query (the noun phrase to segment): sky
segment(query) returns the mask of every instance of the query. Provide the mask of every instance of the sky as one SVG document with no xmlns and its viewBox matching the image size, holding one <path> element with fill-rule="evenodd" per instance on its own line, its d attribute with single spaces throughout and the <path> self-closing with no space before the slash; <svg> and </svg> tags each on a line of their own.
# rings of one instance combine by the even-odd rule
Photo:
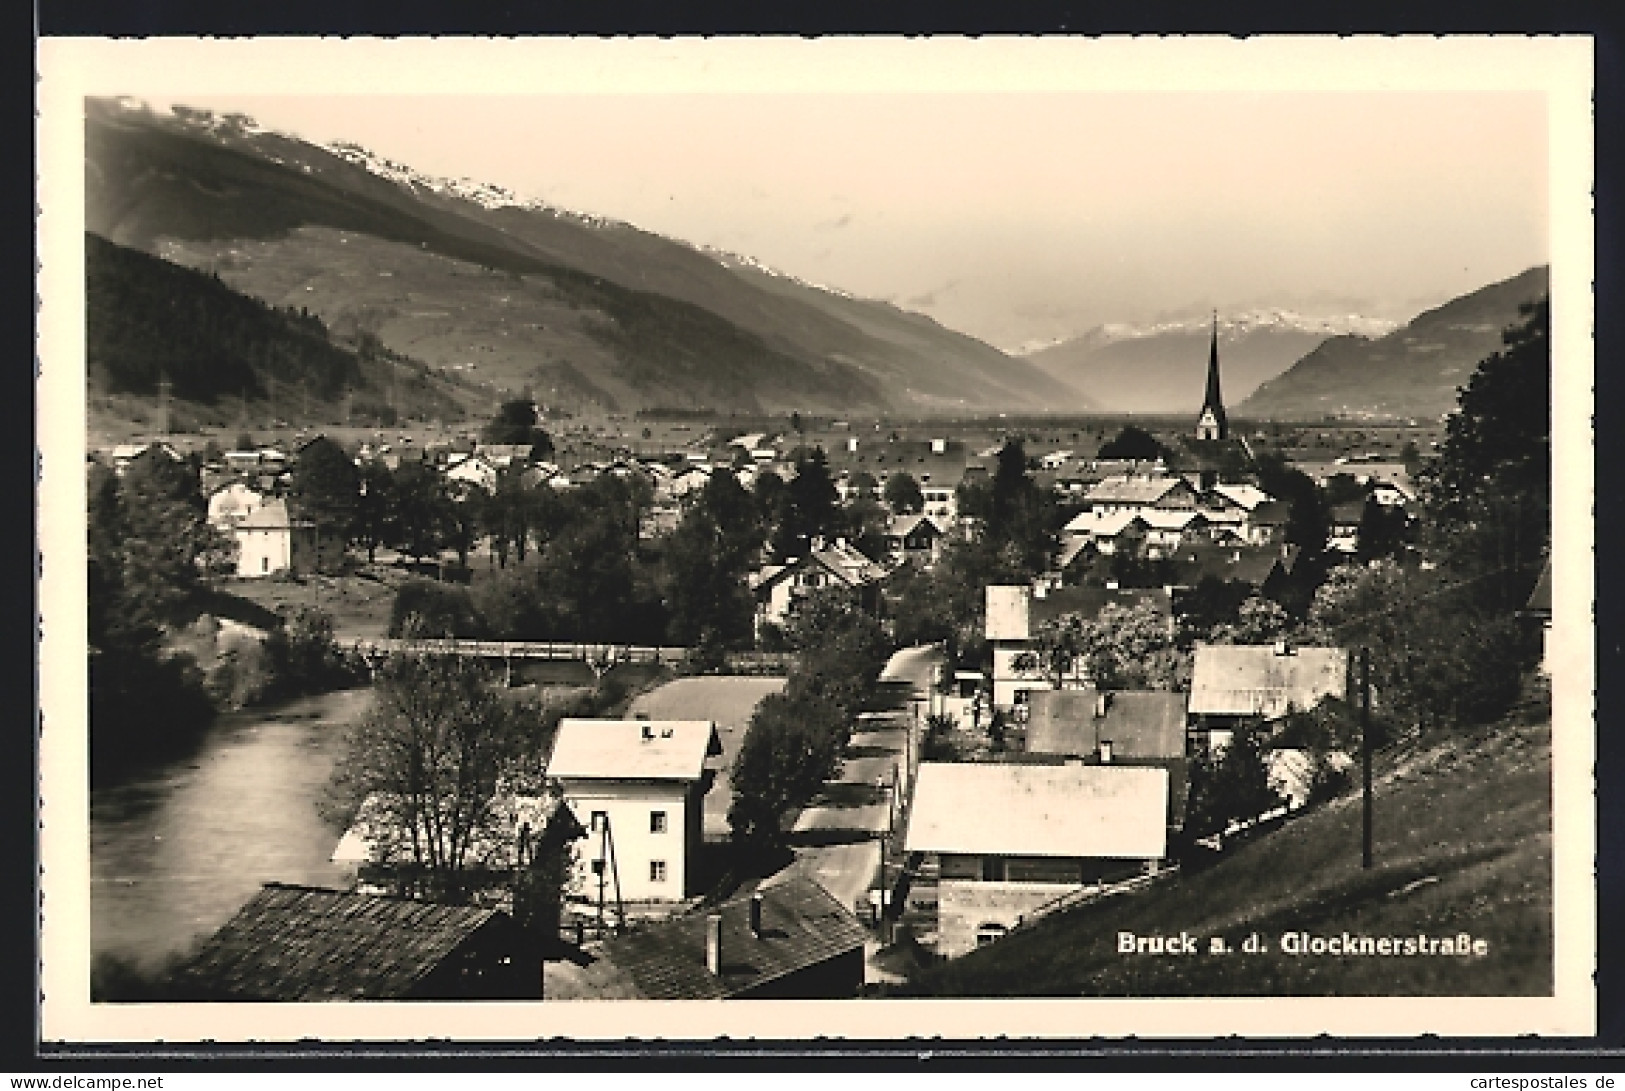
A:
<svg viewBox="0 0 1625 1091">
<path fill-rule="evenodd" d="M 320 142 L 348 140 L 429 174 L 479 179 L 549 203 L 746 255 L 811 282 L 894 302 L 1009 350 L 1063 338 L 1100 324 L 1266 307 L 1404 320 L 1435 304 L 1549 260 L 1545 98 L 1518 92 L 1069 92 L 437 95 L 209 95 L 147 100 L 247 113 L 265 126 Z"/>
</svg>

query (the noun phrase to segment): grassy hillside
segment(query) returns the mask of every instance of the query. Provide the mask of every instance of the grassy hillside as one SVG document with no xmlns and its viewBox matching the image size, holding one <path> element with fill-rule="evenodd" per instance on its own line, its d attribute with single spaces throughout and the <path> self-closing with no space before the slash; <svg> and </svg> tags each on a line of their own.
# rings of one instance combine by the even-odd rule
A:
<svg viewBox="0 0 1625 1091">
<path fill-rule="evenodd" d="M 1047 375 L 984 344 L 893 308 L 863 304 L 777 277 L 760 280 L 681 243 L 630 228 L 532 208 L 492 207 L 417 183 L 397 184 L 322 148 L 202 114 L 183 120 L 93 100 L 87 108 L 87 222 L 112 240 L 212 270 L 243 290 L 261 294 L 253 282 L 307 270 L 296 302 L 336 324 L 347 313 L 378 310 L 385 343 L 443 366 L 473 363 L 497 386 L 557 388 L 559 401 L 582 408 L 708 407 L 727 411 L 851 410 L 941 406 L 1032 407 L 1050 405 L 1063 388 Z M 417 328 L 427 347 L 393 341 L 388 323 L 433 310 L 453 316 L 454 332 Z M 335 251 L 338 236 L 383 247 L 382 261 L 335 285 L 335 270 L 356 263 Z M 375 299 L 379 287 L 402 289 L 386 299 Z M 365 283 L 391 275 L 404 279 L 394 284 Z"/>
<path fill-rule="evenodd" d="M 218 278 L 86 234 L 86 300 L 87 376 L 93 407 L 122 405 L 134 413 L 156 401 L 160 379 L 169 379 L 174 400 L 190 416 L 220 420 L 248 410 L 263 411 L 275 400 L 278 416 L 329 420 L 342 396 L 352 396 L 352 407 L 381 406 L 393 398 L 403 415 L 422 414 L 454 419 L 463 413 L 457 392 L 413 362 L 372 352 L 362 354 L 336 341 L 321 318 L 296 305 L 273 306 L 238 292 Z"/>
<path fill-rule="evenodd" d="M 1550 995 L 1553 985 L 1550 711 L 1543 695 L 1494 727 L 1383 759 L 1375 779 L 1375 869 L 1360 867 L 1361 802 L 1355 792 L 1241 847 L 1206 870 L 1175 875 L 1146 892 L 1064 912 L 952 962 L 921 970 L 907 991 L 924 995 L 988 996 L 1415 995 Z M 1281 952 L 1280 936 L 1292 930 L 1318 936 L 1455 935 L 1462 931 L 1489 942 L 1485 957 L 1290 956 Z M 1208 937 L 1223 936 L 1233 949 L 1256 931 L 1268 953 L 1178 956 L 1118 954 L 1118 932 L 1147 935 L 1189 931 L 1205 953 Z"/>
<path fill-rule="evenodd" d="M 1387 336 L 1373 340 L 1349 335 L 1330 339 L 1278 377 L 1266 382 L 1233 410 L 1238 417 L 1311 420 L 1328 415 L 1403 418 L 1435 417 L 1455 409 L 1457 388 L 1464 384 L 1480 361 L 1500 349 L 1502 331 L 1519 321 L 1519 308 L 1548 294 L 1549 268 L 1541 266 L 1456 299 L 1423 314 Z"/>
</svg>

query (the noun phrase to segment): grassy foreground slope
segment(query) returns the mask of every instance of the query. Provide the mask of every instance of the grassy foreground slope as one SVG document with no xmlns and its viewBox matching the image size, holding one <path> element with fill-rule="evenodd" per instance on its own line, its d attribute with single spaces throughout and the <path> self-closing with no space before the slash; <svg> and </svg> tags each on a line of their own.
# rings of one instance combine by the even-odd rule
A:
<svg viewBox="0 0 1625 1091">
<path fill-rule="evenodd" d="M 1381 761 L 1375 779 L 1375 868 L 1360 867 L 1361 802 L 1357 791 L 1252 842 L 1205 871 L 1178 874 L 1140 896 L 1120 898 L 1063 913 L 960 959 L 923 969 L 905 991 L 915 994 L 981 996 L 1020 995 L 1551 995 L 1553 986 L 1550 704 L 1535 697 L 1501 723 Z M 1290 956 L 1280 951 L 1280 936 L 1291 930 L 1318 936 L 1453 936 L 1462 931 L 1489 942 L 1483 957 Z M 1118 954 L 1119 930 L 1145 935 L 1187 932 L 1199 938 L 1197 955 Z M 1235 950 L 1254 931 L 1269 950 L 1251 955 Z M 1206 954 L 1211 936 L 1224 936 L 1233 954 Z"/>
</svg>

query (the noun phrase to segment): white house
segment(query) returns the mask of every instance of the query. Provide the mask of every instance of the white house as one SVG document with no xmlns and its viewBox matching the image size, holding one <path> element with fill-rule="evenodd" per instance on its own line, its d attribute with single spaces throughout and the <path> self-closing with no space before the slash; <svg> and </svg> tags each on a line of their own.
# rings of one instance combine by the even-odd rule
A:
<svg viewBox="0 0 1625 1091">
<path fill-rule="evenodd" d="M 286 571 L 296 575 L 334 571 L 343 561 L 344 543 L 340 537 L 312 520 L 291 512 L 287 500 L 275 499 L 266 502 L 236 524 L 234 533 L 238 547 L 237 575 L 241 577 L 264 577 Z"/>
<path fill-rule="evenodd" d="M 751 584 L 756 600 L 756 627 L 759 635 L 764 625 L 783 625 L 788 619 L 797 600 L 823 588 L 836 587 L 868 595 L 885 574 L 885 570 L 841 538 L 831 546 L 817 545 L 805 556 L 780 565 L 766 565 L 751 576 Z"/>
<path fill-rule="evenodd" d="M 496 490 L 499 473 L 499 467 L 482 454 L 474 454 L 459 461 L 445 472 L 446 481 L 477 486 L 489 492 Z"/>
<path fill-rule="evenodd" d="M 1172 597 L 1167 589 L 1129 589 L 1086 587 L 1049 588 L 1045 585 L 991 585 L 986 587 L 985 636 L 992 650 L 992 705 L 1003 712 L 1024 707 L 1030 692 L 1054 689 L 1053 681 L 1043 670 L 1017 670 L 1017 658 L 1032 649 L 1042 624 L 1071 613 L 1092 621 L 1109 605 L 1132 608 L 1149 603 L 1172 624 Z M 1081 685 L 1086 679 L 1080 663 L 1063 682 L 1067 685 Z"/>
<path fill-rule="evenodd" d="M 1124 475 L 1105 478 L 1086 492 L 1085 501 L 1091 510 L 1099 514 L 1118 512 L 1140 513 L 1151 509 L 1172 510 L 1188 510 L 1198 508 L 1198 494 L 1188 481 L 1179 476 L 1165 475 Z"/>
<path fill-rule="evenodd" d="M 210 526 L 225 532 L 231 532 L 242 520 L 255 511 L 264 503 L 264 496 L 241 482 L 234 482 L 212 493 L 209 499 L 207 521 Z"/>
<path fill-rule="evenodd" d="M 1297 647 L 1283 641 L 1270 645 L 1196 645 L 1188 711 L 1190 728 L 1209 746 L 1222 747 L 1238 725 L 1277 721 L 1292 711 L 1309 711 L 1325 698 L 1345 700 L 1348 694 L 1350 655 L 1347 649 L 1331 647 Z"/>
<path fill-rule="evenodd" d="M 952 958 L 1001 937 L 1025 919 L 1041 914 L 1060 898 L 1093 885 L 1117 882 L 1156 870 L 1167 854 L 1169 774 L 1165 768 L 1112 765 L 926 762 L 919 767 L 906 843 L 907 852 L 930 854 L 938 861 L 938 954 Z"/>
<path fill-rule="evenodd" d="M 570 809 L 587 832 L 587 840 L 576 858 L 577 897 L 592 905 L 622 901 L 678 901 L 698 892 L 691 868 L 703 841 L 703 799 L 713 780 L 706 759 L 722 753 L 720 740 L 712 721 L 597 720 L 569 718 L 560 722 L 546 773 L 559 781 Z"/>
</svg>

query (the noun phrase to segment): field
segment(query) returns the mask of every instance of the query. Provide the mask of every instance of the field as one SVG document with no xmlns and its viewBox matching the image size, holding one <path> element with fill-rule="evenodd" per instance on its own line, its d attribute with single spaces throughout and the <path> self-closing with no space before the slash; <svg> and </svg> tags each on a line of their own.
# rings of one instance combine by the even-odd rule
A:
<svg viewBox="0 0 1625 1091">
<path fill-rule="evenodd" d="M 1361 804 L 1358 794 L 1348 795 L 1259 839 L 1206 870 L 1177 875 L 1144 892 L 1064 912 L 960 959 L 921 971 L 909 991 L 933 995 L 1199 996 L 1204 995 L 1551 995 L 1553 959 L 1550 713 L 1533 700 L 1529 708 L 1493 728 L 1439 742 L 1386 764 L 1375 783 L 1375 868 L 1365 872 L 1360 863 Z M 1356 936 L 1472 936 L 1489 944 L 1484 956 L 1390 957 L 1286 954 L 1280 948 L 1283 933 L 1339 938 L 1346 931 Z M 1175 936 L 1183 930 L 1198 938 L 1199 955 L 1118 954 L 1119 932 Z M 1266 950 L 1251 955 L 1234 950 L 1255 932 Z M 1208 938 L 1224 937 L 1233 953 L 1207 954 Z"/>
<path fill-rule="evenodd" d="M 385 637 L 395 592 L 394 585 L 367 574 L 348 574 L 339 576 L 309 576 L 296 579 L 228 579 L 220 582 L 204 610 L 220 617 L 227 617 L 262 628 L 271 620 L 269 614 L 302 606 L 315 606 L 332 616 L 336 638 L 342 644 Z"/>
</svg>

